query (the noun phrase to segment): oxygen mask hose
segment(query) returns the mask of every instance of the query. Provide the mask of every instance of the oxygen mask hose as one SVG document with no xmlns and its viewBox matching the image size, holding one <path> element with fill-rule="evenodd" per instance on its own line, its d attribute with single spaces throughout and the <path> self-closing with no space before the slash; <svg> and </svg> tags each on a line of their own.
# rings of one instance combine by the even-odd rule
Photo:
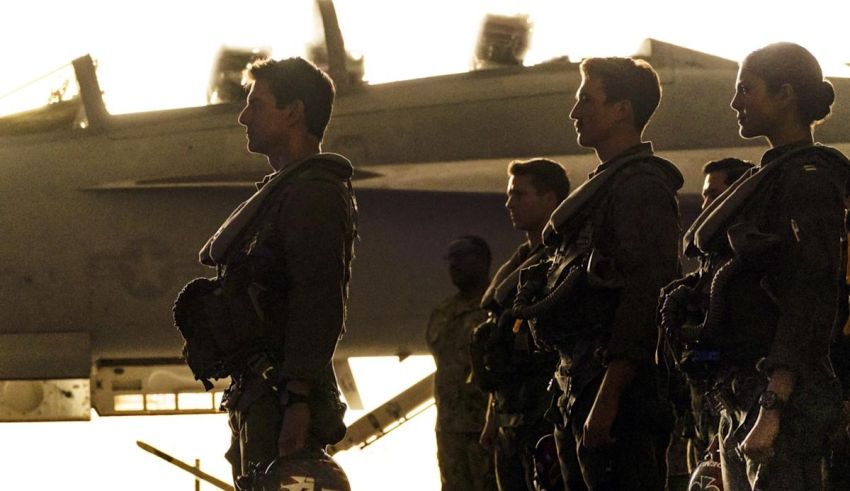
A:
<svg viewBox="0 0 850 491">
<path fill-rule="evenodd" d="M 581 278 L 584 268 L 580 265 L 570 268 L 565 278 L 550 292 L 539 301 L 531 303 L 536 294 L 542 292 L 546 277 L 544 276 L 542 281 L 533 281 L 539 280 L 539 276 L 520 284 L 512 311 L 513 317 L 529 320 L 549 311 L 561 301 L 570 293 Z"/>
<path fill-rule="evenodd" d="M 727 310 L 726 293 L 727 286 L 730 278 L 737 274 L 741 268 L 739 259 L 737 257 L 730 260 L 718 269 L 711 282 L 709 306 L 703 325 L 703 331 L 710 333 L 716 333 L 721 326 Z"/>
</svg>

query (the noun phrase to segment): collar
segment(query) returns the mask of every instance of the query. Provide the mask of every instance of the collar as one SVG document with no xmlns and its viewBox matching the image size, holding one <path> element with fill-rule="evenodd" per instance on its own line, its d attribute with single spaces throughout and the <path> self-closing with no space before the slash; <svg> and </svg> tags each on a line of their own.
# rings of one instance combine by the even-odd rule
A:
<svg viewBox="0 0 850 491">
<path fill-rule="evenodd" d="M 623 152 L 608 160 L 598 165 L 588 176 L 590 178 L 602 171 L 611 166 L 612 163 L 625 158 L 641 154 L 651 155 L 654 153 L 652 143 L 650 142 L 642 142 L 627 149 Z"/>
<path fill-rule="evenodd" d="M 801 141 L 772 148 L 764 153 L 759 164 L 762 167 L 775 161 L 787 153 L 808 146 L 812 146 L 812 143 L 807 141 Z"/>
<path fill-rule="evenodd" d="M 262 180 L 255 183 L 257 190 L 261 189 L 273 179 L 278 176 L 285 172 L 288 172 L 287 169 L 298 167 L 302 163 L 306 161 L 310 160 L 321 154 L 317 153 L 308 156 L 304 158 L 297 161 L 291 162 L 280 169 L 269 174 L 264 176 Z"/>
</svg>

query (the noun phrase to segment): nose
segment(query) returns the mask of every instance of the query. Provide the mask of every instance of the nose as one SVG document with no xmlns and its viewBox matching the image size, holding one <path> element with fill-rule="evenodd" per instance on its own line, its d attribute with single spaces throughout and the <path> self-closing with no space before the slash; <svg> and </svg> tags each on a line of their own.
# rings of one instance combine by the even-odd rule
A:
<svg viewBox="0 0 850 491">
<path fill-rule="evenodd" d="M 735 96 L 734 94 L 733 98 L 730 102 L 730 107 L 739 112 L 741 111 L 741 98 L 740 93 L 736 91 Z"/>
<path fill-rule="evenodd" d="M 505 206 L 507 209 L 511 209 L 514 201 L 512 196 L 509 195 L 506 200 L 505 205 Z"/>
<path fill-rule="evenodd" d="M 238 117 L 238 123 L 243 126 L 247 127 L 249 122 L 248 118 L 248 107 L 246 106 L 240 113 Z"/>
<path fill-rule="evenodd" d="M 577 120 L 578 118 L 579 106 L 579 102 L 576 102 L 571 109 L 569 116 L 571 120 Z"/>
</svg>

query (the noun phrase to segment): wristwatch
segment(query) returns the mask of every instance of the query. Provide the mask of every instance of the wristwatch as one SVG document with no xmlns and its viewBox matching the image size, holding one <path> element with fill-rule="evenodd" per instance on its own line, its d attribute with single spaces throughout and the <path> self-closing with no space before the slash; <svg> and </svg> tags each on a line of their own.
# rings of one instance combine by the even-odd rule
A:
<svg viewBox="0 0 850 491">
<path fill-rule="evenodd" d="M 759 405 L 764 409 L 769 410 L 781 410 L 785 406 L 786 402 L 780 398 L 776 392 L 768 390 L 765 390 L 760 396 L 758 400 Z"/>
<path fill-rule="evenodd" d="M 293 392 L 285 388 L 284 394 L 286 394 L 286 401 L 283 408 L 287 408 L 292 405 L 301 403 L 308 404 L 310 400 L 309 395 L 301 394 Z"/>
</svg>

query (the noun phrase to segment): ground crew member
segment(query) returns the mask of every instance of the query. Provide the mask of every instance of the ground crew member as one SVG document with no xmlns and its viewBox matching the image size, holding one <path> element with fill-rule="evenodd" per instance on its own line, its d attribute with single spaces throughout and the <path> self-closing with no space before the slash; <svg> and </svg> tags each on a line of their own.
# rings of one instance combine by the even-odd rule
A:
<svg viewBox="0 0 850 491">
<path fill-rule="evenodd" d="M 485 311 L 479 306 L 481 297 L 488 285 L 491 254 L 488 244 L 478 236 L 462 236 L 451 242 L 446 256 L 451 280 L 459 292 L 444 300 L 431 314 L 426 333 L 426 341 L 436 363 L 435 392 L 437 411 L 436 433 L 438 458 L 443 491 L 495 490 L 492 457 L 478 442 L 479 431 L 484 422 L 487 400 L 487 395 L 471 382 L 469 347 L 473 329 L 485 320 Z"/>
</svg>

